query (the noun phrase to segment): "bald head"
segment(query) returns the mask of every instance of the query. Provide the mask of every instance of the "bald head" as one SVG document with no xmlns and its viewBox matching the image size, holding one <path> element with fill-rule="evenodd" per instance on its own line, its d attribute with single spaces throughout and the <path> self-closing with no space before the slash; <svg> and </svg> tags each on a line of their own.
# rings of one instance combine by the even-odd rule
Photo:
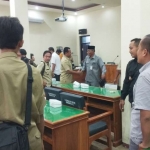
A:
<svg viewBox="0 0 150 150">
<path fill-rule="evenodd" d="M 144 37 L 149 37 L 150 39 L 150 34 L 149 34 Z"/>
<path fill-rule="evenodd" d="M 142 39 L 141 43 L 141 47 L 144 51 L 145 48 L 150 54 L 150 35 L 147 35 Z"/>
</svg>

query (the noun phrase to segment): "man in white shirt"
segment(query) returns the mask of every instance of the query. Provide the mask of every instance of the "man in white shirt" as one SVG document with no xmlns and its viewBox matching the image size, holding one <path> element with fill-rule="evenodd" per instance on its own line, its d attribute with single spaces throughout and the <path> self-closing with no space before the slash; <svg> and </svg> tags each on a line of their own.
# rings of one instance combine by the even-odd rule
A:
<svg viewBox="0 0 150 150">
<path fill-rule="evenodd" d="M 143 67 L 139 70 L 140 74 L 134 86 L 133 95 L 133 99 L 134 101 L 132 110 L 131 115 L 131 126 L 130 141 L 130 145 L 129 150 L 145 150 L 150 148 L 150 35 L 148 35 L 144 37 L 140 43 L 139 48 L 137 52 L 138 63 L 144 64 L 143 65 Z"/>
<path fill-rule="evenodd" d="M 52 77 L 56 78 L 56 81 L 60 81 L 60 75 L 61 63 L 59 55 L 55 52 L 53 47 L 49 47 L 49 50 L 52 54 L 51 63 Z"/>
</svg>

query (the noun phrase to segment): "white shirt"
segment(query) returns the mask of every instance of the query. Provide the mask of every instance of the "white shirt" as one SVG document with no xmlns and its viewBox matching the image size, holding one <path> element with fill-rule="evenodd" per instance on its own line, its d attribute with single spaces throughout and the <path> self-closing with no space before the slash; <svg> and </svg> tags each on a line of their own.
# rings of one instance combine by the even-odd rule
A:
<svg viewBox="0 0 150 150">
<path fill-rule="evenodd" d="M 133 96 L 134 102 L 131 114 L 131 127 L 130 140 L 131 138 L 133 142 L 138 145 L 141 143 L 143 138 L 141 129 L 140 114 L 140 110 L 146 110 L 150 111 L 150 62 L 149 62 L 143 66 L 140 70 L 140 74 L 138 78 L 136 83 L 135 84 L 133 91 Z"/>
<path fill-rule="evenodd" d="M 52 64 L 55 64 L 56 65 L 54 70 L 54 74 L 59 75 L 60 75 L 61 63 L 59 55 L 55 52 L 53 52 L 51 60 L 51 70 L 52 68 Z"/>
</svg>

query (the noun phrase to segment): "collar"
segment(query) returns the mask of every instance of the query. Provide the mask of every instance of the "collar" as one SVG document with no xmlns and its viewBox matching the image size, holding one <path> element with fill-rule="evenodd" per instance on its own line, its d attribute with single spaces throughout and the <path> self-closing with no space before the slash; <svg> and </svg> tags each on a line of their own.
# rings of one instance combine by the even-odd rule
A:
<svg viewBox="0 0 150 150">
<path fill-rule="evenodd" d="M 91 57 L 89 56 L 90 59 L 95 59 L 96 55 L 95 54 Z"/>
<path fill-rule="evenodd" d="M 17 59 L 17 54 L 14 52 L 5 52 L 0 54 L 0 60 L 1 58 L 10 57 L 16 57 Z"/>
<path fill-rule="evenodd" d="M 70 58 L 64 55 L 62 56 L 64 57 L 68 60 L 70 60 Z"/>
<path fill-rule="evenodd" d="M 146 63 L 139 71 L 140 73 L 149 68 L 150 68 L 150 61 Z"/>
</svg>

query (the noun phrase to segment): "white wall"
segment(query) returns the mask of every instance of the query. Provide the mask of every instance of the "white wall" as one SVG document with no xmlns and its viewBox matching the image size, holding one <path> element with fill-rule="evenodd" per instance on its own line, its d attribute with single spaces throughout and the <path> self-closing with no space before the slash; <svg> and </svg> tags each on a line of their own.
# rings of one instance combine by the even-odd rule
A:
<svg viewBox="0 0 150 150">
<path fill-rule="evenodd" d="M 30 51 L 35 54 L 36 62 L 39 63 L 42 59 L 42 57 L 43 51 L 47 50 L 50 46 L 55 48 L 56 50 L 56 46 L 61 46 L 65 47 L 66 46 L 70 47 L 74 55 L 76 55 L 77 51 L 76 38 L 76 16 L 71 16 L 67 15 L 68 19 L 68 21 L 63 23 L 55 22 L 55 18 L 59 17 L 62 14 L 57 13 L 47 12 L 37 11 L 29 10 L 29 16 L 32 17 L 45 19 L 43 20 L 46 21 L 42 24 L 32 23 L 29 24 L 30 30 Z M 0 16 L 8 16 L 10 15 L 10 11 L 8 6 L 0 6 Z M 75 60 L 74 60 L 77 64 L 77 59 L 78 58 L 74 57 Z M 29 53 L 28 56 L 29 58 Z"/>
<path fill-rule="evenodd" d="M 76 54 L 76 17 L 74 16 L 68 16 L 67 14 L 68 19 L 67 22 L 59 23 L 61 22 L 55 22 L 55 18 L 59 17 L 61 15 L 57 13 L 47 12 L 41 12 L 29 10 L 29 15 L 35 16 L 35 17 L 44 19 L 45 23 L 41 24 L 30 23 L 30 37 L 31 43 L 30 41 L 31 46 L 31 50 L 35 55 L 38 60 L 41 60 L 43 51 L 47 49 L 52 46 L 53 47 L 56 49 L 56 46 L 61 46 L 65 47 L 66 46 L 70 47 L 73 53 Z"/>
<path fill-rule="evenodd" d="M 120 7 L 111 7 L 113 8 L 109 8 L 95 11 L 77 17 L 75 16 L 71 16 L 67 15 L 68 19 L 68 21 L 63 23 L 56 22 L 53 20 L 61 15 L 58 13 L 37 11 L 29 10 L 29 16 L 31 17 L 40 18 L 44 19 L 45 22 L 42 24 L 38 24 L 30 23 L 30 47 L 31 47 L 30 51 L 35 54 L 36 62 L 39 63 L 42 59 L 42 54 L 44 50 L 51 46 L 55 48 L 56 50 L 56 46 L 67 46 L 71 47 L 74 56 L 75 64 L 78 64 L 80 59 L 79 44 L 79 38 L 78 29 L 87 28 L 88 32 L 88 33 L 91 37 L 91 44 L 96 46 L 96 54 L 102 57 L 103 61 L 106 62 L 113 61 L 113 60 L 118 54 L 120 57 L 121 33 L 121 12 Z M 0 6 L 0 16 L 5 15 L 9 15 L 9 7 L 7 6 Z M 116 60 L 116 64 L 117 63 L 119 62 L 120 58 Z"/>
<path fill-rule="evenodd" d="M 113 61 L 114 58 L 118 55 L 120 57 L 121 41 L 121 8 L 120 6 L 118 7 L 114 7 L 101 10 L 94 11 L 86 14 L 84 15 L 78 16 L 77 20 L 78 24 L 77 25 L 77 29 L 82 29 L 86 28 L 88 31 L 88 35 L 92 36 L 91 37 L 91 45 L 95 45 L 96 47 L 96 54 L 100 56 L 103 60 L 105 62 Z M 79 35 L 77 35 L 77 46 L 79 43 Z M 115 61 L 118 63 L 120 59 L 120 58 Z M 79 50 L 79 46 L 78 46 L 78 48 Z"/>
</svg>

